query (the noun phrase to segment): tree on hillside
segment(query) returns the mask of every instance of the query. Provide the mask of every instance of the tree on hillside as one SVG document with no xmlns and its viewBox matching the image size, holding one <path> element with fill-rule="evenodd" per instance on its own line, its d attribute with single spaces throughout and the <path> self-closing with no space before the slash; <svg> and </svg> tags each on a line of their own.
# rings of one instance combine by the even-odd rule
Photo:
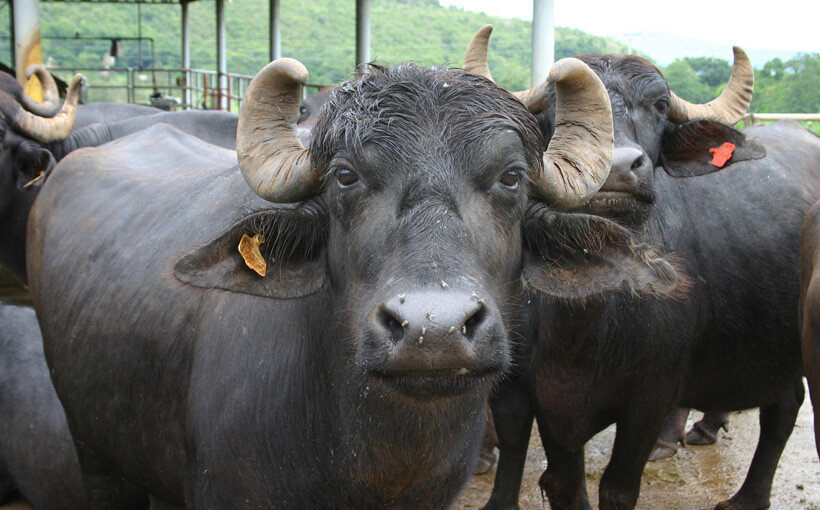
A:
<svg viewBox="0 0 820 510">
<path fill-rule="evenodd" d="M 694 103 L 704 103 L 714 98 L 712 87 L 700 79 L 696 72 L 686 59 L 677 59 L 673 62 L 661 70 L 671 90 L 680 97 Z"/>
<path fill-rule="evenodd" d="M 816 84 L 820 83 L 820 54 L 816 53 L 800 54 L 796 57 L 785 62 L 775 59 L 766 63 L 761 71 L 756 72 L 755 95 L 752 102 L 752 111 L 759 113 L 820 113 L 820 87 Z"/>
<path fill-rule="evenodd" d="M 713 57 L 685 57 L 684 59 L 689 65 L 695 73 L 700 81 L 713 88 L 725 85 L 728 81 L 731 74 L 731 66 L 726 60 Z"/>
<path fill-rule="evenodd" d="M 438 0 L 372 0 L 372 58 L 381 64 L 390 65 L 409 60 L 422 65 L 445 64 L 461 66 L 466 44 L 479 28 L 490 22 L 495 28 L 490 44 L 489 65 L 497 82 L 506 88 L 519 90 L 529 87 L 531 63 L 531 22 L 522 20 L 498 18 L 453 7 L 442 7 Z M 154 42 L 156 67 L 174 68 L 181 66 L 180 11 L 178 4 L 144 4 L 139 9 L 133 2 L 114 3 L 42 2 L 41 7 L 41 32 L 43 36 L 43 55 L 62 67 L 99 68 L 112 38 L 142 36 Z M 335 84 L 349 78 L 354 70 L 355 48 L 355 3 L 348 0 L 304 0 L 282 3 L 282 55 L 300 59 L 308 69 L 312 83 Z M 820 111 L 820 55 L 807 53 L 786 61 L 774 59 L 757 71 L 752 111 L 811 113 Z M 227 51 L 229 73 L 253 75 L 268 62 L 268 0 L 234 0 L 226 5 Z M 712 100 L 728 80 L 730 65 L 726 61 L 709 57 L 686 57 L 661 69 L 674 91 L 686 99 L 700 102 Z M 213 2 L 190 2 L 191 67 L 210 70 L 216 69 L 216 27 Z M 555 59 L 582 54 L 625 54 L 629 50 L 624 43 L 565 27 L 556 27 Z M 150 65 L 150 47 L 145 43 L 141 62 L 136 41 L 123 41 L 122 52 L 115 65 L 120 72 L 88 72 L 88 77 L 95 85 L 122 85 L 115 78 L 125 79 L 121 68 Z M 10 22 L 0 19 L 0 37 L 10 38 Z M 0 58 L 8 59 L 9 51 L 0 48 Z M 76 33 L 94 39 L 75 39 Z"/>
</svg>

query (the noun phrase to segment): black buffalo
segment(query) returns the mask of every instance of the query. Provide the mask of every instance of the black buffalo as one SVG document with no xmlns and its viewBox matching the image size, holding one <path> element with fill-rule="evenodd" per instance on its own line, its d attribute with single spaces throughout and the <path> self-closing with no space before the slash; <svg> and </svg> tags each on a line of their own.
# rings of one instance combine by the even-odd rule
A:
<svg viewBox="0 0 820 510">
<path fill-rule="evenodd" d="M 576 282 L 561 279 L 582 247 L 590 254 L 600 245 L 621 247 L 621 258 L 610 269 L 650 282 L 664 269 L 621 229 L 607 220 L 557 221 L 528 192 L 553 205 L 579 204 L 602 184 L 608 171 L 611 116 L 606 95 L 593 73 L 573 59 L 558 63 L 552 75 L 559 83 L 559 127 L 547 153 L 535 119 L 512 96 L 481 77 L 454 70 L 401 65 L 391 69 L 377 68 L 336 89 L 323 109 L 308 151 L 295 136 L 299 92 L 308 75 L 300 63 L 284 58 L 267 66 L 250 85 L 237 132 L 237 156 L 162 124 L 99 148 L 73 152 L 52 171 L 30 215 L 28 243 L 29 282 L 43 333 L 46 357 L 76 445 L 92 504 L 127 507 L 119 495 L 120 475 L 167 504 L 209 508 L 445 507 L 468 479 L 481 442 L 488 391 L 510 362 L 509 328 L 521 293 L 521 271 L 541 276 L 537 282 L 572 293 Z"/>
<path fill-rule="evenodd" d="M 803 364 L 814 412 L 814 431 L 817 451 L 820 457 L 820 202 L 816 202 L 805 216 L 801 237 L 800 254 L 800 303 Z"/>
<path fill-rule="evenodd" d="M 116 122 L 142 116 L 159 114 L 165 111 L 155 107 L 143 105 L 127 103 L 103 102 L 93 102 L 93 103 L 78 104 L 74 125 L 74 129 L 79 129 L 97 123 L 109 123 Z"/>
<path fill-rule="evenodd" d="M 0 104 L 6 117 L 0 128 L 3 143 L 0 149 L 0 237 L 3 241 L 0 250 L 0 282 L 9 280 L 16 286 L 25 283 L 24 247 L 25 243 L 25 224 L 31 205 L 39 190 L 39 186 L 31 181 L 47 174 L 57 161 L 78 148 L 97 146 L 160 123 L 169 124 L 212 144 L 234 150 L 238 115 L 231 112 L 191 110 L 176 112 L 167 112 L 151 107 L 130 104 L 104 103 L 77 104 L 77 94 L 81 76 L 76 76 L 69 87 L 66 101 L 57 119 L 51 118 L 61 110 L 56 98 L 56 87 L 47 79 L 51 76 L 40 66 L 32 66 L 29 74 L 36 74 L 44 84 L 46 102 L 42 104 L 30 99 L 16 80 L 0 72 L 0 90 L 8 93 L 0 97 Z M 318 111 L 326 99 L 328 92 L 323 91 L 310 97 L 301 105 L 298 126 L 300 139 L 307 142 Z M 20 111 L 24 112 L 28 123 L 14 123 Z M 36 130 L 51 125 L 44 134 Z"/>
<path fill-rule="evenodd" d="M 0 428 L 4 432 L 0 437 L 0 506 L 21 497 L 37 509 L 81 510 L 89 507 L 83 488 L 79 464 L 63 411 L 51 382 L 43 353 L 42 339 L 36 317 L 30 302 L 0 298 L 0 403 Z"/>
<path fill-rule="evenodd" d="M 65 102 L 61 106 L 49 99 L 54 95 L 46 83 L 46 103 L 40 104 L 27 97 L 18 83 L 0 72 L 0 109 L 4 118 L 0 123 L 0 221 L 0 272 L 15 279 L 19 283 L 25 284 L 25 227 L 29 210 L 39 190 L 37 180 L 48 173 L 55 164 L 67 154 L 79 148 L 100 145 L 160 122 L 171 124 L 208 142 L 228 148 L 234 148 L 238 116 L 230 113 L 201 111 L 167 112 L 130 118 L 109 122 L 96 122 L 79 129 L 72 129 L 78 109 L 77 98 L 81 76 L 76 74 L 70 85 Z"/>
<path fill-rule="evenodd" d="M 618 424 L 612 457 L 600 481 L 600 508 L 633 508 L 637 501 L 643 468 L 665 419 L 677 404 L 713 412 L 760 407 L 761 440 L 744 484 L 732 498 L 719 504 L 718 508 L 755 509 L 768 507 L 772 477 L 803 398 L 798 325 L 798 250 L 802 218 L 820 194 L 820 139 L 797 124 L 788 122 L 738 131 L 730 127 L 742 116 L 752 95 L 753 71 L 744 53 L 736 48 L 734 73 L 721 97 L 705 105 L 690 105 L 673 94 L 657 68 L 638 56 L 588 55 L 578 57 L 594 70 L 608 90 L 612 105 L 616 147 L 609 179 L 580 212 L 613 219 L 632 230 L 642 242 L 674 257 L 689 279 L 688 290 L 675 300 L 638 296 L 628 288 L 594 301 L 532 292 L 523 330 L 530 344 L 519 363 L 521 377 L 503 387 L 493 409 L 501 446 L 498 474 L 489 508 L 514 508 L 533 414 L 537 419 L 549 464 L 539 483 L 554 508 L 589 508 L 584 482 L 583 446 L 590 437 L 612 423 Z M 549 104 L 538 115 L 548 140 L 554 130 L 553 109 Z M 725 164 L 716 157 L 729 148 Z M 483 73 L 487 65 L 472 67 Z"/>
</svg>

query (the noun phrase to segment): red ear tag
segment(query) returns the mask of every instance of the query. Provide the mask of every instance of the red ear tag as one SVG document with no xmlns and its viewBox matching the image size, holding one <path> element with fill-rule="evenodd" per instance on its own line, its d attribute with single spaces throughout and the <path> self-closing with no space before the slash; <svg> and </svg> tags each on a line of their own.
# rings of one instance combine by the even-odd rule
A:
<svg viewBox="0 0 820 510">
<path fill-rule="evenodd" d="M 709 152 L 713 155 L 712 164 L 718 168 L 722 168 L 731 157 L 736 146 L 729 142 L 724 142 L 720 147 L 716 148 L 711 148 Z"/>
</svg>

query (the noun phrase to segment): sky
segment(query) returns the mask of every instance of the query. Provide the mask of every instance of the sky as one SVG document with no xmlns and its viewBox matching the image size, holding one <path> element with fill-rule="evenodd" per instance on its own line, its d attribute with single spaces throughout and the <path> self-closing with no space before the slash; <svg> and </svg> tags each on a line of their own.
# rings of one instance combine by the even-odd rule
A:
<svg viewBox="0 0 820 510">
<path fill-rule="evenodd" d="M 663 0 L 590 1 L 578 0 L 553 0 L 555 26 L 576 28 L 595 35 L 608 36 L 629 44 L 629 36 L 645 30 L 671 32 L 714 43 L 736 45 L 746 48 L 763 48 L 799 52 L 820 52 L 820 3 L 816 0 L 780 0 L 764 2 L 757 0 L 689 0 L 680 3 Z M 439 0 L 442 6 L 455 6 L 468 10 L 506 18 L 514 17 L 532 20 L 532 0 Z"/>
</svg>

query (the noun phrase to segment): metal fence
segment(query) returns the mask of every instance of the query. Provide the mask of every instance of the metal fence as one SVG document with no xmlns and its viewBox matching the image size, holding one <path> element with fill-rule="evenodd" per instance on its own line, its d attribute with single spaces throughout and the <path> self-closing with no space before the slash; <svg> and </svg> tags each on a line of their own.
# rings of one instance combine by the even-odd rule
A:
<svg viewBox="0 0 820 510">
<path fill-rule="evenodd" d="M 227 73 L 227 88 L 219 88 L 219 76 L 216 71 L 197 69 L 171 68 L 104 68 L 57 67 L 48 69 L 55 75 L 68 82 L 75 73 L 83 73 L 88 81 L 81 99 L 85 102 L 96 102 L 109 101 L 151 105 L 166 109 L 219 109 L 222 104 L 227 111 L 238 112 L 246 90 L 253 76 Z M 785 119 L 803 122 L 810 129 L 815 130 L 815 122 L 820 123 L 820 114 L 747 113 L 742 120 L 744 127 Z M 327 85 L 309 82 L 303 90 L 303 99 Z"/>
<path fill-rule="evenodd" d="M 219 87 L 219 74 L 215 71 L 196 69 L 172 68 L 102 68 L 80 67 L 56 67 L 49 69 L 54 75 L 67 82 L 77 73 L 83 74 L 87 79 L 81 95 L 82 102 L 120 102 L 151 105 L 170 110 L 179 109 L 221 109 L 238 112 L 246 90 L 253 76 L 227 73 L 226 87 Z M 305 97 L 319 90 L 323 85 L 309 82 L 302 92 Z"/>
<path fill-rule="evenodd" d="M 820 114 L 790 114 L 768 113 L 761 113 L 757 114 L 753 113 L 747 113 L 742 120 L 744 128 L 763 123 L 787 119 L 804 122 L 809 129 L 813 129 L 813 122 L 820 122 Z"/>
</svg>

